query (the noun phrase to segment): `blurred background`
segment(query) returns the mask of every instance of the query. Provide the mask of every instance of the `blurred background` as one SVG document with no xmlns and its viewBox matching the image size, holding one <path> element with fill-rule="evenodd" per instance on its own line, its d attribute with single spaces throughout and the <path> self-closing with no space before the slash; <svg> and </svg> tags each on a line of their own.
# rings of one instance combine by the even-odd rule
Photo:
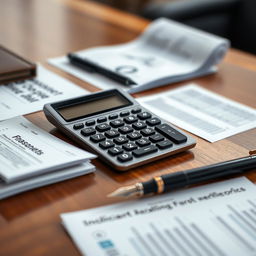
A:
<svg viewBox="0 0 256 256">
<path fill-rule="evenodd" d="M 166 17 L 183 23 L 209 32 L 229 39 L 233 47 L 256 55 L 256 0 L 93 0 L 101 3 L 148 18 L 148 19 L 153 20 L 160 17 Z"/>
</svg>

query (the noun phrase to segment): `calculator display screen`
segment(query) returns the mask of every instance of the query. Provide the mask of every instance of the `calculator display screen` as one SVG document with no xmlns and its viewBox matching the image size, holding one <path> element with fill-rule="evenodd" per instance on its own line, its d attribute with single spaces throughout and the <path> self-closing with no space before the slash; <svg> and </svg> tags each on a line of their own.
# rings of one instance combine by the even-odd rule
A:
<svg viewBox="0 0 256 256">
<path fill-rule="evenodd" d="M 75 104 L 58 108 L 57 110 L 62 117 L 67 121 L 71 121 L 82 118 L 105 112 L 107 111 L 116 109 L 127 106 L 132 104 L 131 102 L 120 94 L 114 94 L 110 95 L 107 95 L 103 97 L 98 98 L 84 102 L 82 102 Z"/>
</svg>

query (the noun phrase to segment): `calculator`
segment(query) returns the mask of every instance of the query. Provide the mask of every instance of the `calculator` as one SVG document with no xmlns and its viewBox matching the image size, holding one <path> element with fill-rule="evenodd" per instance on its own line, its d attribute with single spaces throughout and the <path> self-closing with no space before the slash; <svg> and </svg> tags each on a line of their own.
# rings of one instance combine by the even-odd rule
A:
<svg viewBox="0 0 256 256">
<path fill-rule="evenodd" d="M 117 170 L 124 171 L 158 159 L 172 155 L 189 149 L 195 146 L 196 142 L 192 137 L 170 124 L 160 118 L 139 104 L 132 96 L 120 89 L 112 89 L 90 94 L 85 96 L 78 97 L 45 105 L 44 110 L 47 119 L 55 126 L 87 150 L 93 152 L 106 162 Z"/>
</svg>

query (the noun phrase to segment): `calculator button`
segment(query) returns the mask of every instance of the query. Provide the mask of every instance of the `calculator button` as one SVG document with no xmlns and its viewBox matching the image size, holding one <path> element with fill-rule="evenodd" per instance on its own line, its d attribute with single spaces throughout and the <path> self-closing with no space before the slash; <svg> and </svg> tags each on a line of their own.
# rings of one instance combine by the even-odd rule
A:
<svg viewBox="0 0 256 256">
<path fill-rule="evenodd" d="M 124 150 L 129 151 L 131 151 L 137 148 L 136 144 L 132 142 L 128 142 L 130 143 L 127 143 L 122 146 Z"/>
<path fill-rule="evenodd" d="M 159 134 L 154 134 L 156 135 L 153 135 L 149 137 L 150 141 L 154 143 L 159 142 L 165 139 L 164 138 L 163 136 Z"/>
<path fill-rule="evenodd" d="M 126 137 L 122 136 L 121 136 L 117 138 L 116 138 L 112 141 L 115 141 L 113 142 L 119 145 L 123 144 L 129 141 L 128 140 Z"/>
<path fill-rule="evenodd" d="M 124 122 L 120 119 L 112 121 L 111 120 L 110 124 L 113 128 L 117 128 L 120 127 L 124 125 Z"/>
<path fill-rule="evenodd" d="M 95 127 L 97 131 L 102 132 L 106 131 L 111 129 L 111 128 L 108 124 L 104 123 L 105 124 L 100 124 Z"/>
<path fill-rule="evenodd" d="M 91 140 L 96 143 L 99 142 L 103 141 L 107 138 L 103 135 L 101 134 L 96 134 L 92 136 L 91 135 L 90 140 Z"/>
<path fill-rule="evenodd" d="M 110 149 L 109 148 L 108 153 L 114 156 L 118 155 L 119 154 L 123 153 L 123 149 L 120 147 L 114 147 Z"/>
<path fill-rule="evenodd" d="M 74 124 L 73 129 L 77 130 L 80 129 L 84 128 L 84 124 L 82 123 L 76 123 L 78 124 Z"/>
<path fill-rule="evenodd" d="M 121 117 L 127 116 L 131 113 L 128 111 L 122 111 L 120 114 Z"/>
<path fill-rule="evenodd" d="M 98 123 L 101 123 L 107 121 L 107 118 L 105 117 L 99 117 L 97 120 Z"/>
<path fill-rule="evenodd" d="M 139 132 L 133 132 L 129 134 L 128 133 L 127 138 L 133 141 L 134 140 L 140 139 L 142 136 Z"/>
<path fill-rule="evenodd" d="M 163 124 L 156 126 L 156 128 L 155 129 L 160 133 L 175 143 L 178 144 L 182 143 L 187 141 L 187 137 L 182 134 L 167 124 Z"/>
<path fill-rule="evenodd" d="M 157 145 L 159 147 L 157 148 L 164 149 L 171 147 L 173 144 L 171 141 L 167 140 L 159 142 L 155 145 Z"/>
<path fill-rule="evenodd" d="M 132 155 L 129 153 L 124 153 L 120 155 L 116 158 L 120 161 L 123 162 L 129 161 L 133 159 Z"/>
<path fill-rule="evenodd" d="M 118 131 L 114 130 L 110 130 L 106 132 L 105 135 L 106 137 L 110 138 L 114 138 L 120 135 L 120 133 Z"/>
<path fill-rule="evenodd" d="M 136 114 L 136 113 L 140 113 L 141 112 L 141 108 L 135 108 L 131 110 L 131 113 Z"/>
<path fill-rule="evenodd" d="M 114 143 L 112 141 L 108 140 L 106 141 L 100 142 L 99 145 L 102 149 L 108 149 L 114 146 Z"/>
<path fill-rule="evenodd" d="M 155 134 L 155 133 L 154 129 L 150 128 L 145 128 L 147 129 L 143 129 L 141 132 L 142 135 L 145 136 L 150 136 L 154 134 Z"/>
<path fill-rule="evenodd" d="M 131 126 L 126 126 L 128 125 L 124 126 L 118 129 L 119 132 L 123 134 L 126 134 L 132 132 L 133 130 Z"/>
<path fill-rule="evenodd" d="M 96 133 L 96 130 L 93 128 L 85 128 L 81 130 L 81 134 L 84 136 L 88 136 L 92 135 Z"/>
<path fill-rule="evenodd" d="M 143 113 L 140 113 L 136 116 L 141 120 L 145 120 L 149 118 L 151 118 L 152 115 L 150 113 L 146 112 L 141 112 Z"/>
<path fill-rule="evenodd" d="M 139 157 L 149 154 L 153 153 L 158 151 L 157 147 L 153 145 L 150 145 L 139 149 L 137 149 L 132 152 L 134 156 Z"/>
<path fill-rule="evenodd" d="M 137 121 L 138 120 L 137 117 L 134 116 L 134 115 L 130 115 L 132 116 L 129 116 L 125 118 L 124 119 L 125 122 L 129 124 L 131 124 Z"/>
<path fill-rule="evenodd" d="M 138 140 L 137 139 L 136 144 L 141 147 L 145 146 L 150 145 L 150 141 L 149 140 L 145 138 L 142 138 Z"/>
<path fill-rule="evenodd" d="M 88 120 L 88 122 L 87 120 L 85 124 L 88 126 L 91 126 L 95 124 L 96 123 L 95 120 Z"/>
<path fill-rule="evenodd" d="M 161 123 L 160 119 L 156 118 L 151 118 L 147 120 L 146 123 L 151 126 L 159 125 Z"/>
<path fill-rule="evenodd" d="M 137 122 L 133 124 L 132 123 L 133 128 L 137 130 L 140 130 L 146 128 L 146 124 L 143 122 Z"/>
<path fill-rule="evenodd" d="M 107 117 L 111 120 L 118 118 L 118 115 L 116 114 L 112 114 Z"/>
</svg>

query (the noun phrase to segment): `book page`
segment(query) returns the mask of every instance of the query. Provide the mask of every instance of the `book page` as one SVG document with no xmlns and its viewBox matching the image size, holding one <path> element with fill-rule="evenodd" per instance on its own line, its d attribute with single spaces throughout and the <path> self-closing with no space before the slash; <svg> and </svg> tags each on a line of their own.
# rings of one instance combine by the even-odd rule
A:
<svg viewBox="0 0 256 256">
<path fill-rule="evenodd" d="M 86 95 L 88 92 L 65 79 L 49 71 L 42 66 L 38 65 L 37 70 L 37 78 L 25 80 L 6 84 L 0 86 L 0 121 L 17 116 L 32 113 L 43 109 L 44 104 L 57 101 L 79 96 Z"/>
<path fill-rule="evenodd" d="M 234 101 L 228 99 L 204 89 L 194 84 L 189 85 L 180 87 L 180 88 L 166 92 L 143 97 L 137 99 L 143 106 L 164 119 L 190 132 L 211 142 L 214 142 L 239 133 L 256 127 L 256 110 Z"/>
<path fill-rule="evenodd" d="M 216 255 L 220 256 L 229 255 L 243 256 L 255 255 L 256 247 L 256 190 L 255 185 L 243 177 L 212 184 L 147 198 L 129 201 L 125 203 L 70 213 L 61 214 L 61 217 L 64 225 L 82 254 L 88 256 L 107 256 L 111 255 L 126 256 L 181 256 Z"/>
<path fill-rule="evenodd" d="M 96 156 L 84 150 L 78 148 L 59 139 L 36 126 L 26 119 L 22 117 L 17 117 L 0 122 L 0 176 L 7 183 L 48 172 L 54 170 L 71 166 L 87 161 L 87 160 L 95 157 Z"/>
</svg>

